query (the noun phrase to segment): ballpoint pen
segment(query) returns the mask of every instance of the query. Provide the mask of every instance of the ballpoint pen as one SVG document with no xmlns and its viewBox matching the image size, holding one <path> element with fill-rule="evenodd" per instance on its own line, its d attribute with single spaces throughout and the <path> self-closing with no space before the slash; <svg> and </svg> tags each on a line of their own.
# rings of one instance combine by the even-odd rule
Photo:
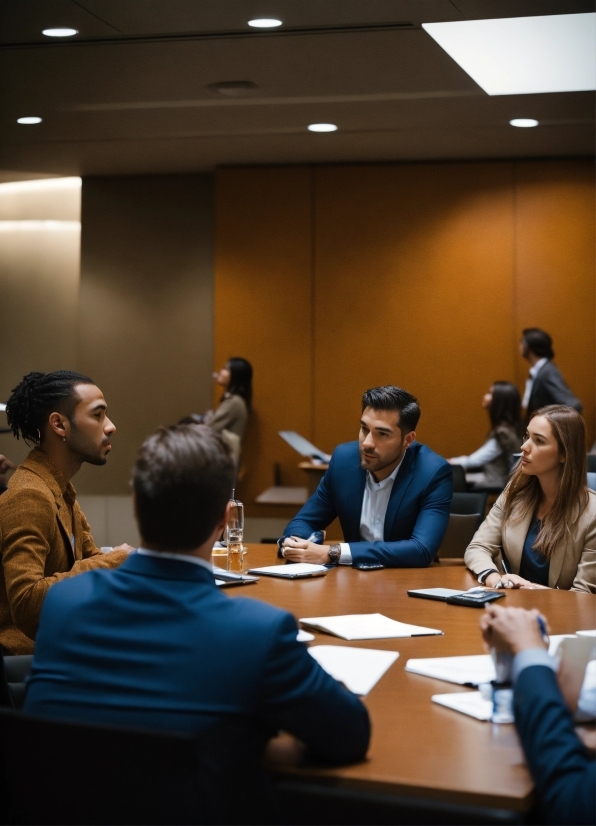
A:
<svg viewBox="0 0 596 826">
<path fill-rule="evenodd" d="M 538 615 L 537 621 L 542 637 L 544 643 L 548 646 L 550 642 L 545 623 L 542 617 Z"/>
</svg>

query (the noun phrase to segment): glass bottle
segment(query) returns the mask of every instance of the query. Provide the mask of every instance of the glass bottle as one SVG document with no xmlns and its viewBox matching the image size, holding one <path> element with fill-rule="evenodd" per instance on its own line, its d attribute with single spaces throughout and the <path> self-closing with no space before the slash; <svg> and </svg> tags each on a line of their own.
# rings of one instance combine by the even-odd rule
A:
<svg viewBox="0 0 596 826">
<path fill-rule="evenodd" d="M 230 502 L 230 511 L 225 533 L 227 548 L 227 570 L 235 572 L 242 572 L 243 568 L 243 555 L 244 509 L 243 503 L 235 498 L 235 490 L 233 490 Z"/>
</svg>

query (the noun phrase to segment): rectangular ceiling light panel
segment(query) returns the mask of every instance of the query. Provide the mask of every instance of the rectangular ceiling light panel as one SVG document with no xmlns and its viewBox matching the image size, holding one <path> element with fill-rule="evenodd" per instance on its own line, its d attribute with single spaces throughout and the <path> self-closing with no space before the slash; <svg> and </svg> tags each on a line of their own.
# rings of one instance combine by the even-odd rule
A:
<svg viewBox="0 0 596 826">
<path fill-rule="evenodd" d="M 506 95 L 596 90 L 596 13 L 574 14 L 433 23 L 422 24 L 425 31 L 490 95 Z"/>
</svg>

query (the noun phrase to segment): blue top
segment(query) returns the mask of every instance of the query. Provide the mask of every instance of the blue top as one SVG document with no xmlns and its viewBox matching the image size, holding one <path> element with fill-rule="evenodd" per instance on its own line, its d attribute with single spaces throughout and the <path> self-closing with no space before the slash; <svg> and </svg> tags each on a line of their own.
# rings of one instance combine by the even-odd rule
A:
<svg viewBox="0 0 596 826">
<path fill-rule="evenodd" d="M 539 532 L 541 524 L 537 517 L 533 517 L 524 542 L 519 572 L 520 576 L 536 584 L 543 585 L 548 587 L 549 577 L 549 559 L 538 550 L 533 547 Z"/>
</svg>

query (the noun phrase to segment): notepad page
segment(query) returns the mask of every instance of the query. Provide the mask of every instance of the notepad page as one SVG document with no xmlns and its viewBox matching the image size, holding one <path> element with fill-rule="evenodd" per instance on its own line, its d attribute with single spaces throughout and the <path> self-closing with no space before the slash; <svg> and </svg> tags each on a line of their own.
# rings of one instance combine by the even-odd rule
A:
<svg viewBox="0 0 596 826">
<path fill-rule="evenodd" d="M 299 619 L 302 624 L 315 629 L 332 634 L 346 640 L 380 639 L 387 638 L 400 638 L 425 635 L 438 635 L 443 634 L 440 630 L 402 623 L 377 613 L 378 614 L 363 614 L 305 618 Z"/>
<path fill-rule="evenodd" d="M 483 699 L 479 691 L 469 691 L 435 695 L 431 695 L 431 700 L 436 703 L 473 717 L 482 721 L 488 721 L 492 718 L 493 704 L 490 700 Z"/>
<path fill-rule="evenodd" d="M 494 680 L 496 676 L 493 660 L 490 655 L 472 655 L 467 656 L 439 658 L 409 659 L 404 667 L 406 671 L 462 685 L 477 685 Z"/>
<path fill-rule="evenodd" d="M 288 564 L 281 564 L 250 569 L 251 571 L 266 574 L 274 574 L 278 576 L 284 576 L 289 577 L 297 575 L 302 575 L 310 573 L 327 573 L 327 568 L 323 565 L 308 563 L 292 563 Z"/>
<path fill-rule="evenodd" d="M 383 651 L 379 650 L 347 647 L 336 645 L 320 645 L 309 648 L 309 653 L 327 673 L 342 683 L 353 693 L 363 696 L 367 694 L 396 660 L 399 656 L 398 652 Z"/>
</svg>

